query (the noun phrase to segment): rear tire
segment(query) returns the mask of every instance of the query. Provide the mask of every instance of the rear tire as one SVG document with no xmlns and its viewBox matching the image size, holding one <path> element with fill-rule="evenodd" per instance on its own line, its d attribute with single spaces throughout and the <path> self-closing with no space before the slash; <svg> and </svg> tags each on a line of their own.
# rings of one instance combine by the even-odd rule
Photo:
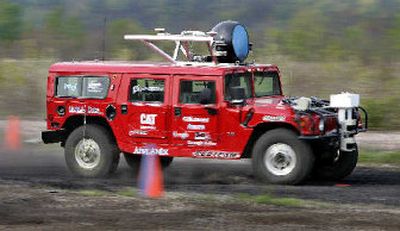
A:
<svg viewBox="0 0 400 231">
<path fill-rule="evenodd" d="M 86 177 L 100 177 L 105 176 L 116 171 L 119 162 L 120 152 L 115 142 L 109 133 L 104 127 L 97 125 L 90 124 L 76 128 L 68 137 L 65 144 L 65 157 L 66 163 L 71 172 L 75 175 Z"/>
<path fill-rule="evenodd" d="M 340 180 L 346 177 L 352 173 L 356 166 L 358 161 L 358 150 L 356 146 L 356 150 L 350 152 L 338 151 L 337 155 L 328 162 L 317 161 L 313 174 L 316 179 L 327 180 Z"/>
<path fill-rule="evenodd" d="M 124 153 L 124 156 L 127 163 L 130 167 L 136 171 L 138 171 L 139 170 L 142 156 L 141 155 L 126 153 Z M 162 168 L 164 169 L 168 167 L 169 167 L 173 160 L 173 157 L 160 156 L 160 163 Z"/>
<path fill-rule="evenodd" d="M 124 157 L 128 166 L 135 170 L 137 173 L 139 169 L 140 168 L 141 158 L 142 157 L 141 155 L 137 155 L 128 153 L 124 153 Z"/>
<path fill-rule="evenodd" d="M 254 172 L 256 177 L 265 182 L 275 184 L 287 184 L 289 185 L 298 184 L 305 180 L 309 175 L 312 169 L 314 161 L 314 156 L 311 149 L 307 143 L 299 140 L 297 134 L 290 130 L 281 128 L 269 131 L 264 134 L 256 141 L 252 154 L 252 163 Z"/>
</svg>

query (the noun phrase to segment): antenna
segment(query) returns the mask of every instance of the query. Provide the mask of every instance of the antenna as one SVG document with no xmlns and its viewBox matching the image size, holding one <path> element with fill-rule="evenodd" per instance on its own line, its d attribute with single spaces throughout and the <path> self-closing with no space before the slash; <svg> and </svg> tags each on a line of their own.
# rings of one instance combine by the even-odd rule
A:
<svg viewBox="0 0 400 231">
<path fill-rule="evenodd" d="M 105 57 L 106 43 L 106 30 L 107 22 L 107 18 L 105 15 L 104 19 L 103 30 L 103 34 L 102 49 L 102 60 L 105 61 Z"/>
</svg>

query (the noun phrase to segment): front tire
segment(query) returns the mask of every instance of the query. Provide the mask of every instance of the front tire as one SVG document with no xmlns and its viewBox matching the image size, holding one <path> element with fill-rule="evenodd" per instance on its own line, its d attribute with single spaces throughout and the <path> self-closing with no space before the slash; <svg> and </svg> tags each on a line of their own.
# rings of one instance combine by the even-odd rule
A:
<svg viewBox="0 0 400 231">
<path fill-rule="evenodd" d="M 252 163 L 254 172 L 256 177 L 265 182 L 275 184 L 287 184 L 289 185 L 298 184 L 305 180 L 309 175 L 312 169 L 314 161 L 314 156 L 311 149 L 308 144 L 299 140 L 297 134 L 290 130 L 286 129 L 274 129 L 263 134 L 256 142 L 252 153 Z"/>
<path fill-rule="evenodd" d="M 118 166 L 120 153 L 119 149 L 109 133 L 104 127 L 97 125 L 90 124 L 81 126 L 74 130 L 67 138 L 65 146 L 65 157 L 66 163 L 71 172 L 75 175 L 86 177 L 102 177 L 114 172 Z"/>
<path fill-rule="evenodd" d="M 356 166 L 358 161 L 358 151 L 357 146 L 354 151 L 348 152 L 338 150 L 332 154 L 333 156 L 330 161 L 317 161 L 313 174 L 316 179 L 325 180 L 340 180 L 346 177 L 352 173 Z"/>
</svg>

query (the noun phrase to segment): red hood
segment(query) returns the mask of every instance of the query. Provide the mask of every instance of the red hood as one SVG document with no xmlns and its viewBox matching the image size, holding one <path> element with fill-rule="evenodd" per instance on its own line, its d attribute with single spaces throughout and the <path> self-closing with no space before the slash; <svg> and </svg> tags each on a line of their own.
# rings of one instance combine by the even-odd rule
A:
<svg viewBox="0 0 400 231">
<path fill-rule="evenodd" d="M 267 113 L 269 114 L 276 110 L 278 111 L 285 110 L 283 111 L 293 112 L 293 110 L 290 105 L 287 104 L 281 101 L 286 97 L 284 96 L 267 96 L 265 97 L 259 98 L 255 98 L 247 101 L 248 105 L 254 108 L 255 112 L 258 113 Z"/>
<path fill-rule="evenodd" d="M 247 107 L 254 109 L 254 116 L 250 121 L 249 126 L 255 126 L 260 123 L 269 122 L 283 122 L 292 124 L 294 126 L 298 126 L 294 120 L 295 113 L 293 108 L 288 104 L 281 101 L 286 97 L 282 96 L 269 96 L 265 97 L 252 99 L 247 100 Z"/>
</svg>

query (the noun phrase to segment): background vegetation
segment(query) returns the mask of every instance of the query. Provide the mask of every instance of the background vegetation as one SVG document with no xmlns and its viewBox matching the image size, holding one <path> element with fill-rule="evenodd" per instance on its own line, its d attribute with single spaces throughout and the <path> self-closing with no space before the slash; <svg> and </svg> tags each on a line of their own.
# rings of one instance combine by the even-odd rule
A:
<svg viewBox="0 0 400 231">
<path fill-rule="evenodd" d="M 106 59 L 121 60 L 154 59 L 151 53 L 139 43 L 123 41 L 122 36 L 127 33 L 151 33 L 153 27 L 165 27 L 170 32 L 179 32 L 185 29 L 208 30 L 220 21 L 230 19 L 239 21 L 246 25 L 251 35 L 254 51 L 251 58 L 261 63 L 274 63 L 279 65 L 282 71 L 286 95 L 312 95 L 328 98 L 329 94 L 344 91 L 351 91 L 362 94 L 362 104 L 366 106 L 371 115 L 371 127 L 377 129 L 400 129 L 400 123 L 396 117 L 400 112 L 399 102 L 400 96 L 398 89 L 400 85 L 400 0 L 319 0 L 290 0 L 280 1 L 274 0 L 220 1 L 137 0 L 133 1 L 125 0 L 0 0 L 0 116 L 18 114 L 25 117 L 44 118 L 46 73 L 47 69 L 51 63 L 62 60 Z M 103 53 L 103 37 L 106 45 Z"/>
</svg>

